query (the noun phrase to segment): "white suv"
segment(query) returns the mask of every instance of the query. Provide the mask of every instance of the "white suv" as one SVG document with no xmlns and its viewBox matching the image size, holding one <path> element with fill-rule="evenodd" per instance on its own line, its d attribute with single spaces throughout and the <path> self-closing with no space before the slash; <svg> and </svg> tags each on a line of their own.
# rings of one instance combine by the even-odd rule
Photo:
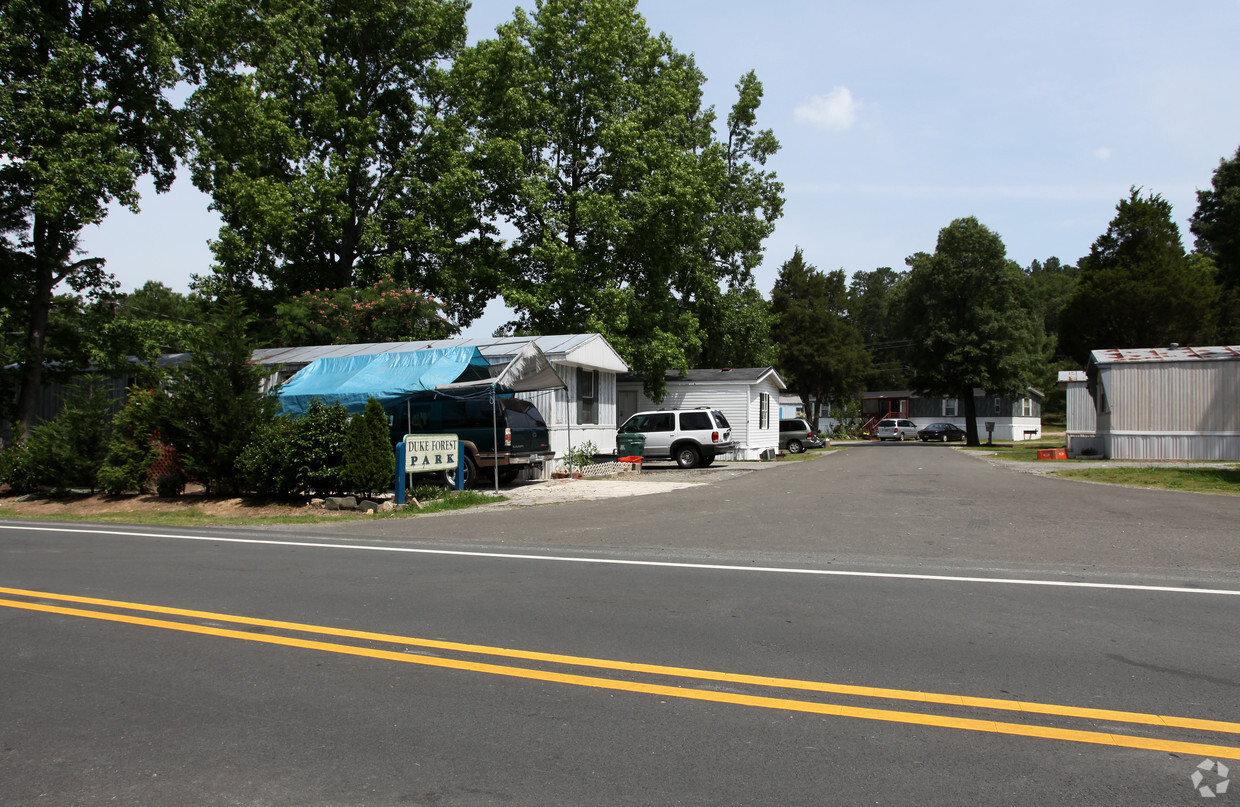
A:
<svg viewBox="0 0 1240 807">
<path fill-rule="evenodd" d="M 652 459 L 674 459 L 681 468 L 705 467 L 711 465 L 717 456 L 732 450 L 731 430 L 728 422 L 720 410 L 702 408 L 685 410 L 663 410 L 634 413 L 618 430 L 618 435 L 642 435 L 645 441 L 641 456 Z"/>
<path fill-rule="evenodd" d="M 885 418 L 878 423 L 876 434 L 880 442 L 889 439 L 902 441 L 908 439 L 916 439 L 918 428 L 914 422 L 907 419 Z"/>
</svg>

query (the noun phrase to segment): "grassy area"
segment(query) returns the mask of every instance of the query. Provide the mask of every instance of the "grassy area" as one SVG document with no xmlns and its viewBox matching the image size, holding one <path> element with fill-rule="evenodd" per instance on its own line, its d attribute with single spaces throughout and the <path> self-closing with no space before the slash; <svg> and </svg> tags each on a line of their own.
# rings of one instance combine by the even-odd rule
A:
<svg viewBox="0 0 1240 807">
<path fill-rule="evenodd" d="M 822 448 L 810 449 L 802 453 L 794 454 L 785 451 L 779 454 L 776 461 L 781 462 L 796 462 L 810 460 L 836 450 L 841 450 L 841 446 L 827 446 Z"/>
<path fill-rule="evenodd" d="M 1039 449 L 1058 448 L 1064 448 L 1063 437 L 1055 436 L 1040 439 L 1015 443 L 998 443 L 973 447 L 961 446 L 964 450 L 992 453 L 1003 459 L 1018 461 L 1032 461 L 1037 460 L 1037 453 Z M 1043 462 L 1068 462 L 1065 460 L 1043 460 Z"/>
<path fill-rule="evenodd" d="M 1240 495 L 1240 469 L 1233 468 L 1135 467 L 1116 467 L 1112 468 L 1087 468 L 1058 470 L 1053 474 L 1058 477 L 1110 484 L 1205 493 L 1216 493 Z"/>
</svg>

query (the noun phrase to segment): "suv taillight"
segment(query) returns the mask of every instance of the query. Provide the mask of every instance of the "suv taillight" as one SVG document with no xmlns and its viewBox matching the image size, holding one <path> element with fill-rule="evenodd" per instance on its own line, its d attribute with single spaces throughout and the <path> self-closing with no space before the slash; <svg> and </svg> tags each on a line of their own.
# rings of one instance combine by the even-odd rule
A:
<svg viewBox="0 0 1240 807">
<path fill-rule="evenodd" d="M 716 432 L 712 432 L 712 442 L 719 442 L 720 439 L 719 432 L 715 431 Z"/>
<path fill-rule="evenodd" d="M 505 447 L 511 447 L 512 443 L 512 432 L 511 428 L 505 428 L 504 433 L 504 441 Z"/>
</svg>

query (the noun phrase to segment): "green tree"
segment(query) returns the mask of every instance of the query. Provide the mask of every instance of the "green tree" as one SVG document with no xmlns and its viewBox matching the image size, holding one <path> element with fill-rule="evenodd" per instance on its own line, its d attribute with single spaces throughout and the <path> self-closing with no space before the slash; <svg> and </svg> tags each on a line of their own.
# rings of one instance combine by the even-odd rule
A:
<svg viewBox="0 0 1240 807">
<path fill-rule="evenodd" d="M 13 418 L 20 432 L 32 424 L 42 384 L 52 303 L 56 288 L 64 282 L 76 292 L 101 293 L 113 285 L 101 259 L 81 256 L 78 249 L 80 230 L 103 219 L 113 200 L 136 212 L 138 204 L 137 179 L 149 174 L 160 191 L 173 181 L 176 154 L 184 141 L 177 116 L 165 93 L 180 80 L 174 36 L 189 4 L 180 0 L 137 0 L 120 4 L 64 0 L 5 0 L 0 18 L 0 183 L 0 227 L 4 232 L 2 267 L 9 272 L 14 303 L 10 310 L 25 335 L 20 345 L 21 374 Z"/>
<path fill-rule="evenodd" d="M 355 492 L 369 495 L 374 492 L 386 490 L 393 484 L 395 477 L 395 451 L 390 436 L 387 417 L 380 403 L 372 397 L 368 400 L 364 413 L 353 417 L 349 422 L 347 438 L 344 449 L 344 475 L 347 487 Z"/>
<path fill-rule="evenodd" d="M 872 365 L 865 384 L 871 389 L 900 389 L 906 386 L 906 355 L 909 342 L 899 334 L 892 307 L 896 289 L 904 275 L 889 267 L 880 267 L 870 272 L 860 271 L 853 274 L 849 286 L 848 320 L 857 328 L 872 359 Z"/>
<path fill-rule="evenodd" d="M 1232 344 L 1240 342 L 1240 147 L 1230 160 L 1222 160 L 1212 176 L 1212 187 L 1208 190 L 1198 190 L 1198 207 L 1190 222 L 1190 229 L 1196 237 L 1196 248 L 1198 252 L 1213 259 L 1217 267 L 1220 290 L 1220 325 L 1222 341 Z"/>
<path fill-rule="evenodd" d="M 775 365 L 779 355 L 771 333 L 776 321 L 769 304 L 754 287 L 719 292 L 712 305 L 699 305 L 697 317 L 703 334 L 701 352 L 689 358 L 694 367 L 763 367 Z"/>
<path fill-rule="evenodd" d="M 91 363 L 98 369 L 120 375 L 135 376 L 137 386 L 149 388 L 159 386 L 167 374 L 161 356 L 189 352 L 201 335 L 202 325 L 209 317 L 209 301 L 197 295 L 185 296 L 156 281 L 149 281 L 132 293 L 104 297 L 92 305 L 82 323 L 88 330 L 87 339 Z"/>
<path fill-rule="evenodd" d="M 906 260 L 911 268 L 899 299 L 899 316 L 904 334 L 911 340 L 912 387 L 925 394 L 957 397 L 963 403 L 968 445 L 979 445 L 974 390 L 978 388 L 992 394 L 1021 394 L 1032 381 L 1039 365 L 1043 343 L 1040 324 L 1030 311 L 1025 280 L 1021 267 L 1006 258 L 1006 249 L 1000 237 L 972 217 L 957 219 L 940 231 L 934 254 L 919 253 Z"/>
<path fill-rule="evenodd" d="M 781 337 L 779 343 L 779 367 L 793 390 L 799 394 L 812 423 L 818 423 L 821 407 L 827 399 L 854 395 L 860 391 L 871 362 L 860 334 L 846 318 L 848 297 L 844 273 L 838 270 L 824 275 L 806 262 L 799 247 L 791 259 L 783 264 L 772 292 L 772 308 Z"/>
<path fill-rule="evenodd" d="M 368 287 L 305 292 L 277 305 L 274 331 L 281 346 L 365 343 L 449 338 L 455 329 L 436 300 L 421 292 L 401 287 L 389 276 Z"/>
<path fill-rule="evenodd" d="M 1083 365 L 1092 350 L 1111 348 L 1142 348 L 1162 346 L 1172 343 L 1207 345 L 1215 336 L 1217 292 L 1212 261 L 1202 256 L 1186 256 L 1170 203 L 1157 194 L 1143 195 L 1134 187 L 1127 198 L 1121 201 L 1107 231 L 1094 242 L 1089 255 L 1079 260 L 1079 283 L 1059 316 L 1060 343 L 1064 353 Z"/>
<path fill-rule="evenodd" d="M 592 331 L 603 332 L 660 398 L 666 369 L 688 367 L 692 357 L 703 355 L 702 305 L 714 304 L 722 288 L 745 295 L 761 253 L 761 245 L 782 210 L 782 187 L 762 165 L 779 146 L 771 132 L 754 128 L 763 88 L 752 73 L 741 78 L 723 139 L 715 140 L 715 111 L 700 104 L 704 77 L 692 57 L 677 52 L 666 35 L 651 35 L 633 0 L 543 0 L 531 16 L 519 8 L 492 38 L 463 53 L 454 70 L 455 81 L 469 95 L 493 215 L 517 231 L 505 255 L 507 268 L 500 288 L 506 301 L 517 313 L 515 329 L 537 333 Z"/>
<path fill-rule="evenodd" d="M 168 397 L 163 403 L 160 431 L 162 441 L 174 447 L 182 467 L 190 478 L 203 484 L 207 492 L 236 493 L 241 487 L 238 457 L 255 431 L 274 417 L 275 400 L 258 392 L 267 370 L 250 363 L 252 349 L 246 337 L 247 317 L 235 296 L 218 303 L 218 309 L 193 348 L 192 358 L 172 371 L 166 386 Z"/>
<path fill-rule="evenodd" d="M 1076 267 L 1064 264 L 1056 257 L 1052 256 L 1044 262 L 1034 259 L 1026 271 L 1030 303 L 1033 313 L 1042 321 L 1045 332 L 1049 336 L 1057 335 L 1059 314 L 1063 307 L 1071 297 L 1076 287 L 1079 273 Z"/>
<path fill-rule="evenodd" d="M 206 36 L 224 43 L 221 57 L 204 68 L 203 83 L 189 101 L 197 134 L 192 173 L 195 185 L 210 195 L 225 224 L 213 246 L 220 273 L 234 280 L 252 278 L 286 295 L 370 285 L 390 276 L 405 288 L 420 288 L 438 296 L 458 323 L 469 324 L 493 293 L 497 245 L 493 226 L 479 217 L 481 185 L 471 146 L 446 88 L 444 63 L 464 47 L 466 0 L 366 0 L 344 3 L 333 0 L 275 0 L 257 5 L 245 0 L 222 0 L 213 5 Z"/>
</svg>

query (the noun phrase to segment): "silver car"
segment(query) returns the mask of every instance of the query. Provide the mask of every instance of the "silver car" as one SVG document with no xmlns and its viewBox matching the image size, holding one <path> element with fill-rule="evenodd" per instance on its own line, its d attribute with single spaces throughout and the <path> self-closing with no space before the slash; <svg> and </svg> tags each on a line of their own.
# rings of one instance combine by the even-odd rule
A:
<svg viewBox="0 0 1240 807">
<path fill-rule="evenodd" d="M 822 447 L 824 443 L 809 425 L 807 420 L 799 418 L 793 419 L 780 419 L 780 425 L 779 448 L 794 454 L 803 452 L 807 449 Z"/>
<path fill-rule="evenodd" d="M 901 441 L 908 439 L 917 439 L 918 427 L 913 421 L 901 418 L 885 418 L 880 420 L 876 432 L 877 437 L 881 442 L 889 439 Z"/>
</svg>

